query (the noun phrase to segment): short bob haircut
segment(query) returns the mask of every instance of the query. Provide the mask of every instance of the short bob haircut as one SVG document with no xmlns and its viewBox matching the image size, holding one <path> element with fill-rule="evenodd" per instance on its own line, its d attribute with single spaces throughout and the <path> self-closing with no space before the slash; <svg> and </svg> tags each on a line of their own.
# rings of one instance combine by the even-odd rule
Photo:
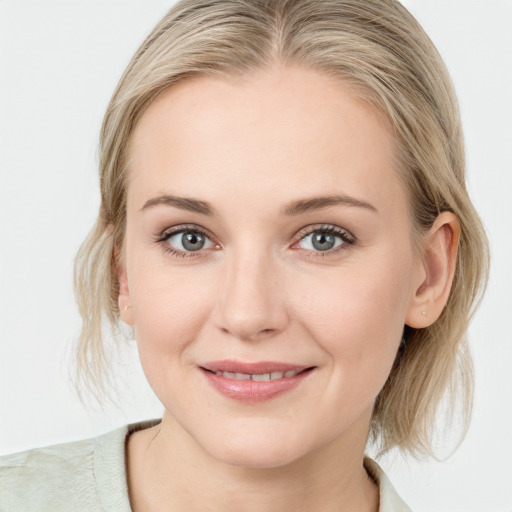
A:
<svg viewBox="0 0 512 512">
<path fill-rule="evenodd" d="M 126 219 L 127 155 L 133 130 L 148 107 L 162 91 L 188 78 L 203 75 L 230 78 L 273 66 L 301 66 L 337 78 L 357 96 L 386 117 L 393 129 L 398 151 L 397 170 L 409 194 L 413 244 L 417 244 L 442 211 L 452 211 L 460 221 L 461 235 L 452 290 L 446 307 L 438 320 L 426 329 L 405 328 L 405 349 L 400 350 L 388 379 L 376 400 L 370 430 L 370 438 L 382 454 L 395 446 L 414 455 L 431 454 L 435 420 L 443 398 L 449 398 L 451 405 L 458 404 L 463 435 L 467 429 L 471 412 L 473 381 L 472 362 L 466 338 L 468 324 L 485 288 L 488 272 L 488 251 L 485 232 L 466 191 L 464 145 L 457 102 L 447 70 L 433 43 L 410 13 L 397 0 L 182 0 L 167 13 L 142 44 L 130 62 L 115 91 L 107 110 L 101 130 L 99 163 L 101 195 L 101 206 L 96 224 L 78 253 L 75 266 L 75 289 L 83 324 L 77 347 L 79 381 L 100 393 L 108 378 L 105 340 L 119 335 L 118 283 L 117 274 L 118 256 L 122 250 Z"/>
</svg>

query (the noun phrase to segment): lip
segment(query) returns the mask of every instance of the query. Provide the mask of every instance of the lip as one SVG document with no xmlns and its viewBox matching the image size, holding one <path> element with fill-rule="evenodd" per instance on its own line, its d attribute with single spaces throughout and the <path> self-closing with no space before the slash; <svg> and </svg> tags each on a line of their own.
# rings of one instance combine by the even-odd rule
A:
<svg viewBox="0 0 512 512">
<path fill-rule="evenodd" d="M 268 361 L 264 361 L 251 363 L 228 360 L 208 362 L 198 367 L 212 387 L 225 397 L 249 404 L 267 401 L 295 388 L 313 372 L 314 366 L 295 365 L 288 363 Z M 286 372 L 293 371 L 297 372 L 294 376 L 266 381 L 239 380 L 215 374 L 219 371 L 235 373 L 260 374 L 275 372 Z"/>
</svg>

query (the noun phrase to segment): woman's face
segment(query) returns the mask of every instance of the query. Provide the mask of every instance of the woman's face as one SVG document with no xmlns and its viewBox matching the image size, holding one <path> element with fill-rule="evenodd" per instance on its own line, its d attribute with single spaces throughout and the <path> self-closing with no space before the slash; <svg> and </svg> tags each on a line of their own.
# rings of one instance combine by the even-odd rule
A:
<svg viewBox="0 0 512 512">
<path fill-rule="evenodd" d="M 121 281 L 120 305 L 124 321 L 134 325 L 142 365 L 150 384 L 165 407 L 167 422 L 214 458 L 237 465 L 276 467 L 335 444 L 346 449 L 364 448 L 374 401 L 388 377 L 416 291 L 425 277 L 420 259 L 411 246 L 411 225 L 406 192 L 399 179 L 394 158 L 395 145 L 385 120 L 353 97 L 345 86 L 313 71 L 294 68 L 277 68 L 233 81 L 204 77 L 187 80 L 161 94 L 141 118 L 131 142 L 127 199 L 127 225 Z"/>
</svg>

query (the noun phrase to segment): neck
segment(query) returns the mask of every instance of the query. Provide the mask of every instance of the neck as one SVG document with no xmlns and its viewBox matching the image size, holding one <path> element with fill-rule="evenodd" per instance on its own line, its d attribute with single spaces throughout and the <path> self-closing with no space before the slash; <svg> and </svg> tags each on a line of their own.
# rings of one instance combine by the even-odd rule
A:
<svg viewBox="0 0 512 512">
<path fill-rule="evenodd" d="M 348 433 L 345 439 L 338 439 L 286 465 L 269 468 L 239 467 L 219 461 L 208 454 L 177 423 L 170 415 L 165 414 L 162 423 L 152 428 L 133 434 L 128 441 L 127 454 L 128 483 L 133 512 L 170 511 L 177 512 L 195 510 L 212 511 L 236 510 L 242 512 L 281 512 L 285 510 L 316 512 L 342 512 L 346 511 L 377 512 L 379 499 L 377 486 L 368 476 L 363 466 L 365 438 L 355 439 Z"/>
</svg>

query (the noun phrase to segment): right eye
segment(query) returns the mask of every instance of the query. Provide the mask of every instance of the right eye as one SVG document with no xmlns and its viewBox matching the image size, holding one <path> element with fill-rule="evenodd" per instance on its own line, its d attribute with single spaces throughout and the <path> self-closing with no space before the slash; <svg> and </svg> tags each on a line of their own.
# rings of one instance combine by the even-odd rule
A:
<svg viewBox="0 0 512 512">
<path fill-rule="evenodd" d="M 195 252 L 204 249 L 209 249 L 214 247 L 217 245 L 203 233 L 196 230 L 188 229 L 165 234 L 161 241 L 169 245 L 175 251 L 183 253 L 190 252 Z"/>
</svg>

